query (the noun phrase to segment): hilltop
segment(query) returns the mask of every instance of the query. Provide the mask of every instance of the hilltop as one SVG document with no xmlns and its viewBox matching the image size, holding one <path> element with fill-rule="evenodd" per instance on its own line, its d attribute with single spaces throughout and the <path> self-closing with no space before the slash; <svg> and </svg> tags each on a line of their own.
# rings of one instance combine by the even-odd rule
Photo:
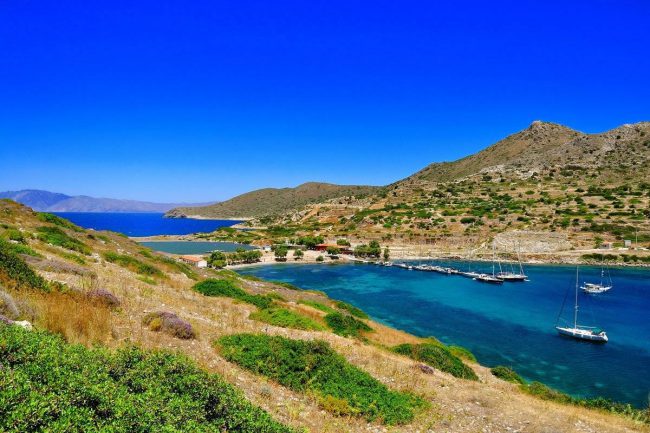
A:
<svg viewBox="0 0 650 433">
<path fill-rule="evenodd" d="M 301 290 L 293 286 L 243 277 L 231 271 L 192 268 L 168 256 L 151 251 L 116 233 L 85 230 L 53 215 L 38 213 L 5 199 L 0 202 L 0 343 L 0 400 L 8 402 L 0 422 L 2 431 L 29 431 L 32 425 L 56 429 L 59 425 L 92 426 L 132 431 L 151 426 L 161 430 L 196 431 L 289 432 L 294 431 L 329 432 L 392 432 L 433 431 L 475 432 L 478 425 L 487 431 L 531 430 L 620 432 L 648 431 L 641 422 L 607 412 L 609 403 L 573 401 L 538 384 L 522 385 L 499 379 L 520 380 L 506 369 L 492 371 L 476 363 L 468 351 L 397 331 L 373 321 L 355 307 L 329 299 L 323 293 Z M 27 320 L 36 328 L 29 332 L 18 327 L 18 321 Z M 625 409 L 629 415 L 644 420 L 642 412 Z M 23 409 L 35 405 L 41 408 L 36 415 Z"/>
<path fill-rule="evenodd" d="M 482 173 L 510 171 L 525 177 L 546 172 L 552 168 L 575 167 L 598 170 L 603 179 L 618 180 L 634 178 L 643 179 L 648 174 L 650 155 L 650 122 L 624 125 L 603 133 L 593 134 L 586 134 L 555 123 L 535 121 L 527 128 L 507 137 L 479 152 L 453 162 L 435 163 L 397 183 L 396 185 L 421 182 L 447 182 Z M 602 172 L 612 170 L 611 175 Z"/>
<path fill-rule="evenodd" d="M 130 200 L 106 198 L 99 198 L 87 196 L 74 196 L 41 190 L 21 190 L 19 191 L 10 191 L 0 192 L 0 198 L 7 198 L 26 205 L 38 211 L 51 212 L 148 212 L 163 213 L 182 204 L 176 203 L 158 203 Z"/>
<path fill-rule="evenodd" d="M 301 208 L 311 203 L 315 203 L 341 197 L 353 197 L 360 198 L 376 192 L 379 188 L 371 186 L 337 185 L 327 183 L 309 182 L 293 188 L 268 188 L 252 191 L 213 205 L 200 207 L 180 207 L 173 209 L 167 213 L 167 217 L 193 217 L 212 218 L 245 219 L 287 213 Z"/>
</svg>

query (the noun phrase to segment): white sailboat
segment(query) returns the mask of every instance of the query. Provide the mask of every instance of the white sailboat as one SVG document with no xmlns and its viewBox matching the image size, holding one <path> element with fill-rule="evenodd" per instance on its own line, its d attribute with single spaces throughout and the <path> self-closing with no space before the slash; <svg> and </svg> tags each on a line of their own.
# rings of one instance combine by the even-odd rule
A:
<svg viewBox="0 0 650 433">
<path fill-rule="evenodd" d="M 579 284 L 578 282 L 579 274 L 578 267 L 576 267 L 575 301 L 574 310 L 574 317 L 573 326 L 559 326 L 556 324 L 555 328 L 560 335 L 587 341 L 601 343 L 605 343 L 609 340 L 605 331 L 598 328 L 578 325 L 578 288 Z"/>
<path fill-rule="evenodd" d="M 584 282 L 582 286 L 580 287 L 584 292 L 592 294 L 596 294 L 603 293 L 609 290 L 613 287 L 611 280 L 611 277 L 608 270 L 607 276 L 608 278 L 608 282 L 605 281 L 605 268 L 601 266 L 601 279 L 600 283 L 592 283 Z"/>
<path fill-rule="evenodd" d="M 518 272 L 513 269 L 512 263 L 510 271 L 502 271 L 495 275 L 504 281 L 515 282 L 520 282 L 527 281 L 527 276 L 524 272 L 520 257 L 519 251 L 517 248 L 517 257 L 519 268 Z"/>
<path fill-rule="evenodd" d="M 495 245 L 493 240 L 493 252 L 492 271 L 492 275 L 488 274 L 482 273 L 473 278 L 474 280 L 487 283 L 496 284 L 501 284 L 505 281 L 503 279 L 498 277 L 496 273 L 495 266 L 496 258 Z M 499 268 L 501 268 L 500 261 L 499 263 Z"/>
</svg>

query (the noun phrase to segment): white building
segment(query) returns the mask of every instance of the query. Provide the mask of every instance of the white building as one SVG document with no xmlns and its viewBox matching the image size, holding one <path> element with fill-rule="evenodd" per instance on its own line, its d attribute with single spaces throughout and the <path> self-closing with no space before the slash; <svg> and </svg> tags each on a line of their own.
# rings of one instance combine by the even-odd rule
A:
<svg viewBox="0 0 650 433">
<path fill-rule="evenodd" d="M 193 256 L 189 255 L 185 255 L 180 257 L 180 260 L 188 264 L 195 266 L 199 268 L 206 268 L 207 266 L 207 261 L 201 257 Z"/>
</svg>

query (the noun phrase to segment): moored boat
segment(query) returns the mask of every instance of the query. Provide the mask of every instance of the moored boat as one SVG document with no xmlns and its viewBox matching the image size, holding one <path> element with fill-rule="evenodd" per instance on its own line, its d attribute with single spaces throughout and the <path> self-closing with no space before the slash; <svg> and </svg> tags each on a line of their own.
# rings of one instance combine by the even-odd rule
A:
<svg viewBox="0 0 650 433">
<path fill-rule="evenodd" d="M 566 326 L 558 326 L 562 310 L 561 310 L 555 327 L 559 335 L 585 341 L 600 343 L 604 343 L 608 342 L 608 337 L 605 331 L 599 328 L 581 325 L 578 324 L 578 313 L 579 309 L 578 302 L 579 271 L 577 266 L 576 271 L 575 296 L 573 326 L 568 325 Z"/>
</svg>

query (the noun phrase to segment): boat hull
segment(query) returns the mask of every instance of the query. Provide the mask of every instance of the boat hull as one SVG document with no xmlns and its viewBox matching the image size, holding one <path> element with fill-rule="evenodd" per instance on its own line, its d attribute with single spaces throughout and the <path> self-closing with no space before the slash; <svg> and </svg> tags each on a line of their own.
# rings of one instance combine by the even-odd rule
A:
<svg viewBox="0 0 650 433">
<path fill-rule="evenodd" d="M 556 329 L 559 335 L 585 341 L 596 343 L 605 343 L 608 341 L 608 337 L 604 332 L 595 334 L 588 330 L 572 328 L 556 327 Z"/>
</svg>

